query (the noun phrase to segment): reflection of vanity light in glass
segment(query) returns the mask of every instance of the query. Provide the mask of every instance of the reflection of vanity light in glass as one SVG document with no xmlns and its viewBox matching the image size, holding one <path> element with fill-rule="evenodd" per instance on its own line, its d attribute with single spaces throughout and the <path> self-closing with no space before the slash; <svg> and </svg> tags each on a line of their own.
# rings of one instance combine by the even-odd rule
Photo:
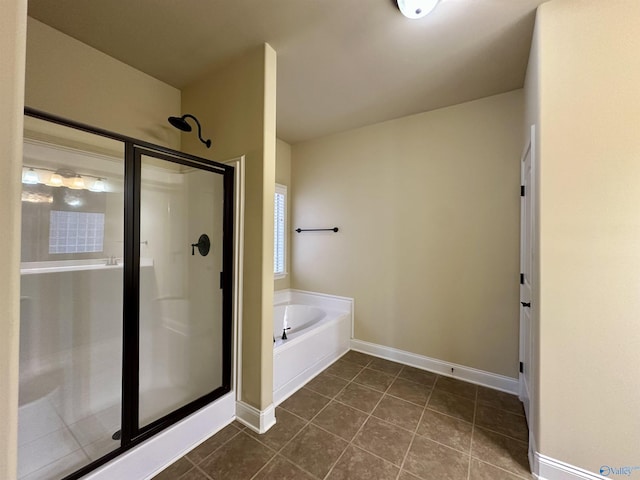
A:
<svg viewBox="0 0 640 480">
<path fill-rule="evenodd" d="M 79 175 L 76 176 L 72 178 L 71 177 L 69 184 L 66 186 L 71 189 L 78 190 L 85 189 L 85 183 L 83 178 Z"/>
<path fill-rule="evenodd" d="M 32 168 L 30 168 L 30 169 L 24 172 L 23 173 L 22 179 L 22 183 L 27 184 L 35 185 L 35 184 L 39 183 L 39 178 L 37 172 Z"/>
<path fill-rule="evenodd" d="M 99 193 L 107 191 L 106 190 L 106 188 L 105 183 L 102 178 L 98 178 L 89 188 L 90 191 Z"/>
<path fill-rule="evenodd" d="M 103 193 L 107 191 L 107 185 L 104 177 L 99 177 L 86 174 L 81 175 L 69 169 L 62 169 L 54 170 L 42 167 L 30 167 L 26 166 L 23 168 L 22 181 L 23 184 L 30 185 L 43 184 L 52 187 L 65 187 L 76 190 L 87 190 L 97 193 Z"/>
<path fill-rule="evenodd" d="M 63 181 L 62 176 L 56 173 L 53 173 L 45 184 L 48 186 L 57 187 L 63 186 Z"/>
</svg>

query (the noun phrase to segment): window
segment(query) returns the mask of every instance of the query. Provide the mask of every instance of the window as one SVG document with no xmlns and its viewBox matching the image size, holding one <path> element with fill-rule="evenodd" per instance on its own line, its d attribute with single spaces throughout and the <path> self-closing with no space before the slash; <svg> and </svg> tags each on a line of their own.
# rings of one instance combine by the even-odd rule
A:
<svg viewBox="0 0 640 480">
<path fill-rule="evenodd" d="M 276 184 L 274 200 L 274 273 L 276 278 L 283 278 L 286 274 L 286 228 L 287 206 L 287 186 Z"/>
</svg>

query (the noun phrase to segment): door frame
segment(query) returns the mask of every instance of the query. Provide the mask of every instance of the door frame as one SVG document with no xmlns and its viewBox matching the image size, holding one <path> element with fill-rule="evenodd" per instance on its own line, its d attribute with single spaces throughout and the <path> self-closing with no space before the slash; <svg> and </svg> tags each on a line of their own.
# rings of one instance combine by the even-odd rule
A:
<svg viewBox="0 0 640 480">
<path fill-rule="evenodd" d="M 234 342 L 233 357 L 232 390 L 236 394 L 234 398 L 236 402 L 240 401 L 240 393 L 242 389 L 242 312 L 244 259 L 244 226 L 245 204 L 245 154 L 223 162 L 224 164 L 233 166 L 235 170 L 234 208 L 234 219 L 236 227 L 234 231 L 234 268 L 233 289 L 234 293 L 233 302 L 233 334 Z"/>
<path fill-rule="evenodd" d="M 232 167 L 220 168 L 220 164 L 186 154 L 174 155 L 148 147 L 125 142 L 125 226 L 124 233 L 125 245 L 124 249 L 125 271 L 123 341 L 123 398 L 122 445 L 150 437 L 231 391 L 232 361 L 232 285 L 233 273 L 233 217 L 234 171 Z M 222 269 L 220 283 L 222 294 L 222 385 L 214 390 L 188 403 L 144 426 L 139 426 L 139 358 L 140 328 L 139 308 L 140 266 L 140 213 L 142 186 L 141 181 L 141 169 L 143 156 L 159 159 L 163 161 L 222 175 L 224 187 Z"/>
<path fill-rule="evenodd" d="M 531 125 L 529 138 L 525 146 L 520 160 L 521 172 L 521 190 L 527 184 L 529 189 L 521 193 L 521 206 L 520 263 L 520 270 L 521 274 L 519 300 L 521 302 L 529 302 L 530 307 L 519 306 L 519 360 L 522 366 L 519 376 L 519 396 L 524 405 L 526 418 L 531 430 L 533 423 L 535 395 L 534 377 L 536 369 L 536 357 L 534 349 L 535 317 L 533 313 L 537 313 L 537 306 L 533 300 L 538 280 L 534 259 L 537 246 L 537 235 L 536 212 L 537 193 L 536 138 L 536 125 Z M 526 202 L 529 202 L 529 240 L 527 245 L 525 242 L 526 229 L 525 222 L 525 214 Z M 529 156 L 529 180 L 525 182 L 525 162 Z M 525 272 L 525 258 L 528 254 L 531 259 L 529 272 Z M 529 316 L 528 326 L 525 320 L 525 315 Z"/>
</svg>

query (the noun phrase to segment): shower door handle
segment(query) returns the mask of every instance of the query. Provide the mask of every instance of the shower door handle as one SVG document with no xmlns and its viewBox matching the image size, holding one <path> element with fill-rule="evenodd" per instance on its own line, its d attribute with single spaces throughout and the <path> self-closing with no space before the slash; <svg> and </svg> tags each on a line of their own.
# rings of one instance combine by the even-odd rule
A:
<svg viewBox="0 0 640 480">
<path fill-rule="evenodd" d="M 195 255 L 195 249 L 197 246 L 199 253 L 203 256 L 207 256 L 210 250 L 210 240 L 207 234 L 202 234 L 199 238 L 198 243 L 191 244 L 192 250 L 192 256 Z"/>
</svg>

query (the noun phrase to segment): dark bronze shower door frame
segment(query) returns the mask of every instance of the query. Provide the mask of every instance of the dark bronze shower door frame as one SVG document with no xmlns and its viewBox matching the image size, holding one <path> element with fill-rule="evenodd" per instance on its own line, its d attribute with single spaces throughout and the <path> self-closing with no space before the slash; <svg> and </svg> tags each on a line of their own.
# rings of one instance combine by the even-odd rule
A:
<svg viewBox="0 0 640 480">
<path fill-rule="evenodd" d="M 123 278 L 124 282 L 123 303 L 122 413 L 120 447 L 67 476 L 62 480 L 76 480 L 224 395 L 231 390 L 232 366 L 232 300 L 234 167 L 226 165 L 69 120 L 27 107 L 25 115 L 122 142 L 125 148 L 124 171 L 124 261 Z M 139 370 L 140 324 L 139 312 L 140 298 L 140 229 L 141 161 L 143 155 L 201 170 L 223 175 L 224 199 L 223 224 L 222 269 L 220 273 L 220 286 L 222 293 L 222 385 L 208 393 L 141 428 L 139 426 Z"/>
</svg>

